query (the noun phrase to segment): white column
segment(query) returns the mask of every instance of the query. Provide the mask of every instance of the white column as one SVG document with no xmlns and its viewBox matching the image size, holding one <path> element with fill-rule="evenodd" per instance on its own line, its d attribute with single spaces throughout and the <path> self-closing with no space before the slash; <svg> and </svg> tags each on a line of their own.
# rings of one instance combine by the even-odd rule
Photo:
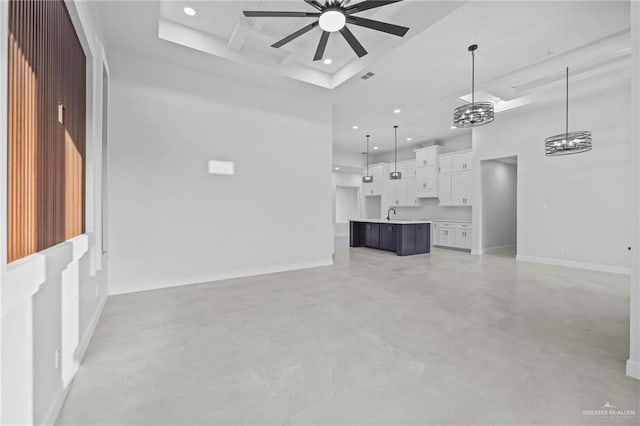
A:
<svg viewBox="0 0 640 426">
<path fill-rule="evenodd" d="M 631 81 L 631 126 L 632 164 L 632 211 L 633 215 L 632 232 L 632 264 L 630 296 L 630 355 L 627 363 L 626 374 L 640 380 L 640 2 L 630 1 L 631 11 L 630 15 L 631 26 L 632 60 Z"/>
</svg>

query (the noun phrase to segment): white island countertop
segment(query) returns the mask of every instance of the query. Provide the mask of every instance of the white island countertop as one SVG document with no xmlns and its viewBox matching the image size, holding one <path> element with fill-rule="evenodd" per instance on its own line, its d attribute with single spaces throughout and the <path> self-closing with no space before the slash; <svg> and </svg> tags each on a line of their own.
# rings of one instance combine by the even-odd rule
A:
<svg viewBox="0 0 640 426">
<path fill-rule="evenodd" d="M 381 219 L 350 219 L 351 222 L 379 223 L 384 224 L 402 224 L 400 225 L 409 224 L 429 224 L 433 221 L 423 220 L 414 220 L 406 219 L 408 220 L 398 219 L 394 219 L 388 220 L 383 218 Z"/>
</svg>

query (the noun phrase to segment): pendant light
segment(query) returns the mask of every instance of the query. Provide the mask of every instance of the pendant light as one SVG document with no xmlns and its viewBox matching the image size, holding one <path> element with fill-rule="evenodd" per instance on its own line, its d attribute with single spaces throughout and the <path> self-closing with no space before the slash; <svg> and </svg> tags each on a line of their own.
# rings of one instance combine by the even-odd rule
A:
<svg viewBox="0 0 640 426">
<path fill-rule="evenodd" d="M 455 127 L 462 128 L 466 128 L 479 126 L 490 123 L 494 120 L 494 105 L 490 102 L 475 102 L 475 51 L 479 47 L 475 44 L 468 47 L 468 51 L 470 51 L 472 55 L 472 103 L 457 107 L 454 112 L 453 123 Z"/>
<path fill-rule="evenodd" d="M 362 182 L 365 183 L 369 183 L 373 182 L 373 176 L 369 175 L 369 168 L 368 170 L 369 164 L 369 141 L 370 135 L 366 135 L 367 140 L 366 145 L 366 173 L 364 177 L 363 175 Z"/>
<path fill-rule="evenodd" d="M 394 125 L 395 138 L 394 159 L 394 171 L 390 173 L 390 179 L 393 180 L 398 180 L 402 178 L 401 172 L 397 172 L 397 133 L 398 125 Z"/>
<path fill-rule="evenodd" d="M 549 137 L 545 139 L 545 146 L 546 156 L 555 156 L 573 154 L 592 150 L 592 137 L 590 131 L 579 131 L 569 132 L 568 128 L 569 106 L 568 84 L 569 74 L 569 69 L 567 66 L 566 71 L 566 97 L 565 114 L 565 133 Z"/>
</svg>

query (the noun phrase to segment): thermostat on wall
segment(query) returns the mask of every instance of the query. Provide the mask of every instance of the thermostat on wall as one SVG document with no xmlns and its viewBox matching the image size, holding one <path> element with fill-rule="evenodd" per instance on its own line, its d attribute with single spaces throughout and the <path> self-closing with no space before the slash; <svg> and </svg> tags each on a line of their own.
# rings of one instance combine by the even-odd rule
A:
<svg viewBox="0 0 640 426">
<path fill-rule="evenodd" d="M 225 175 L 235 175 L 234 166 L 234 162 L 230 161 L 226 161 L 210 160 L 208 164 L 208 169 L 210 174 Z"/>
</svg>

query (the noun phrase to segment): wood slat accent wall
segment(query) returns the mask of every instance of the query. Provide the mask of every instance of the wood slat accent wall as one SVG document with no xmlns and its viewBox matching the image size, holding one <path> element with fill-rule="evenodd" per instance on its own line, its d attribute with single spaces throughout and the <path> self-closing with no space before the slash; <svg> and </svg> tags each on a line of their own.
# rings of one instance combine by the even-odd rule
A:
<svg viewBox="0 0 640 426">
<path fill-rule="evenodd" d="M 86 59 L 63 0 L 10 0 L 9 5 L 8 180 L 8 262 L 13 261 L 57 244 L 84 232 L 86 101 Z M 63 120 L 60 124 L 58 104 L 63 106 Z"/>
</svg>

